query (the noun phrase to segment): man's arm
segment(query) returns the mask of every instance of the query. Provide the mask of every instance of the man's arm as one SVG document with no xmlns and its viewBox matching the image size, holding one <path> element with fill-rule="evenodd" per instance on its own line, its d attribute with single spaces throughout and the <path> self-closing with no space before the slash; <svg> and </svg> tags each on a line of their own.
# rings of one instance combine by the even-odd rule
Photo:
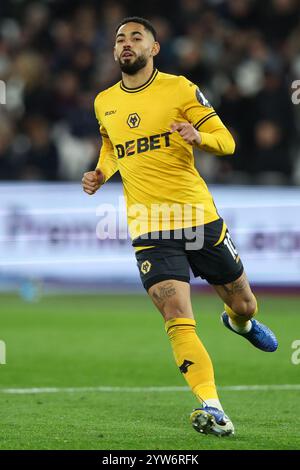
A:
<svg viewBox="0 0 300 470">
<path fill-rule="evenodd" d="M 101 124 L 99 111 L 100 107 L 100 99 L 101 93 L 96 98 L 94 103 L 95 113 L 97 119 L 100 127 L 100 132 L 102 139 L 102 144 L 98 161 L 95 171 L 86 172 L 83 176 L 82 181 L 83 190 L 90 195 L 94 194 L 118 169 L 117 158 L 114 154 L 113 146 L 106 131 L 105 127 Z"/>
<path fill-rule="evenodd" d="M 84 173 L 82 180 L 83 189 L 87 194 L 92 195 L 118 170 L 117 162 L 117 158 L 114 154 L 112 145 L 107 135 L 101 132 L 102 138 L 102 144 L 101 148 L 98 162 L 95 171 L 92 171 Z"/>
<path fill-rule="evenodd" d="M 179 123 L 173 123 L 171 126 L 171 132 L 177 131 L 186 142 L 199 148 L 207 152 L 220 156 L 233 154 L 235 150 L 235 142 L 231 134 L 228 130 L 222 123 L 218 116 L 214 116 L 202 126 L 205 128 L 199 132 L 192 124 L 183 122 Z"/>
<path fill-rule="evenodd" d="M 182 116 L 187 122 L 172 123 L 171 130 L 173 132 L 177 131 L 186 142 L 199 148 L 216 155 L 226 155 L 233 154 L 235 149 L 235 143 L 231 134 L 218 116 L 214 109 L 201 92 L 196 85 L 190 82 L 184 77 L 180 77 L 178 95 L 180 96 Z"/>
<path fill-rule="evenodd" d="M 101 169 L 104 175 L 104 179 L 103 184 L 114 174 L 115 174 L 118 169 L 117 157 L 115 156 L 113 146 L 108 136 L 101 126 L 100 130 L 102 139 L 102 144 L 96 169 Z"/>
</svg>

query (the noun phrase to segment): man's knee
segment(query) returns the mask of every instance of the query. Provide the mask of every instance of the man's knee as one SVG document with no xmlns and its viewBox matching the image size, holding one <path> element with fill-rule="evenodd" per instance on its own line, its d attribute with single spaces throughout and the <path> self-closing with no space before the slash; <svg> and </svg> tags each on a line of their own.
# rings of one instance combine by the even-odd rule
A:
<svg viewBox="0 0 300 470">
<path fill-rule="evenodd" d="M 192 315 L 190 310 L 187 305 L 186 302 L 182 302 L 181 299 L 173 298 L 174 299 L 169 299 L 165 302 L 158 305 L 157 305 L 165 321 L 167 321 L 176 318 L 183 318 L 187 317 L 189 318 L 193 318 L 193 315 Z"/>
<path fill-rule="evenodd" d="M 172 308 L 167 308 L 162 312 L 161 312 L 163 316 L 165 321 L 167 321 L 171 320 L 175 318 L 193 318 L 193 315 L 189 314 L 190 313 L 187 314 L 186 310 L 181 308 L 180 306 L 175 306 Z"/>
</svg>

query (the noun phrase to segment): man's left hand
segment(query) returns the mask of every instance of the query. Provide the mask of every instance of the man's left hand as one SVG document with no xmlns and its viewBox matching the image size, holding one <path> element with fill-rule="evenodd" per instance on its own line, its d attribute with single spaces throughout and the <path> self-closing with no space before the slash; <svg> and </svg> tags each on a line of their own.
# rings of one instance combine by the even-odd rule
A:
<svg viewBox="0 0 300 470">
<path fill-rule="evenodd" d="M 192 124 L 185 122 L 175 122 L 170 125 L 171 130 L 171 134 L 177 131 L 180 135 L 188 144 L 193 145 L 200 145 L 201 143 L 201 136 L 199 132 L 192 126 Z"/>
</svg>

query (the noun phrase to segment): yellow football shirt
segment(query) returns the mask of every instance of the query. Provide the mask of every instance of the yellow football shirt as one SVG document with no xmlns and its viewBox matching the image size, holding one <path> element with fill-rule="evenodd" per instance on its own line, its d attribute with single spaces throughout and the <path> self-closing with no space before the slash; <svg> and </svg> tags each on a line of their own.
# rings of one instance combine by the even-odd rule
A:
<svg viewBox="0 0 300 470">
<path fill-rule="evenodd" d="M 184 77 L 162 73 L 155 69 L 147 82 L 143 85 L 134 89 L 126 88 L 122 81 L 98 94 L 95 100 L 95 111 L 100 127 L 102 143 L 98 164 L 105 176 L 105 183 L 118 169 L 122 179 L 127 209 L 129 232 L 133 239 L 143 234 L 155 231 L 191 227 L 211 222 L 219 218 L 213 199 L 206 185 L 194 165 L 193 147 L 184 141 L 178 132 L 170 133 L 170 125 L 174 122 L 190 122 L 200 132 L 202 141 L 200 148 L 218 155 L 233 153 L 235 144 L 231 135 L 213 109 L 197 87 Z"/>
</svg>

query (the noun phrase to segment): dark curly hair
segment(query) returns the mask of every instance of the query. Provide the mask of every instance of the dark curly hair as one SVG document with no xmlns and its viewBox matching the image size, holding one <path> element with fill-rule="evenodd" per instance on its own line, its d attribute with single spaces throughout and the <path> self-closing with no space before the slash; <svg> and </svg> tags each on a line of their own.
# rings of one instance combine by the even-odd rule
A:
<svg viewBox="0 0 300 470">
<path fill-rule="evenodd" d="M 137 16 L 133 16 L 131 17 L 127 17 L 122 20 L 118 25 L 116 29 L 116 34 L 117 32 L 121 26 L 130 22 L 133 22 L 138 23 L 144 26 L 146 30 L 150 31 L 153 36 L 155 41 L 157 40 L 157 34 L 155 29 L 151 22 L 146 19 Z"/>
</svg>

